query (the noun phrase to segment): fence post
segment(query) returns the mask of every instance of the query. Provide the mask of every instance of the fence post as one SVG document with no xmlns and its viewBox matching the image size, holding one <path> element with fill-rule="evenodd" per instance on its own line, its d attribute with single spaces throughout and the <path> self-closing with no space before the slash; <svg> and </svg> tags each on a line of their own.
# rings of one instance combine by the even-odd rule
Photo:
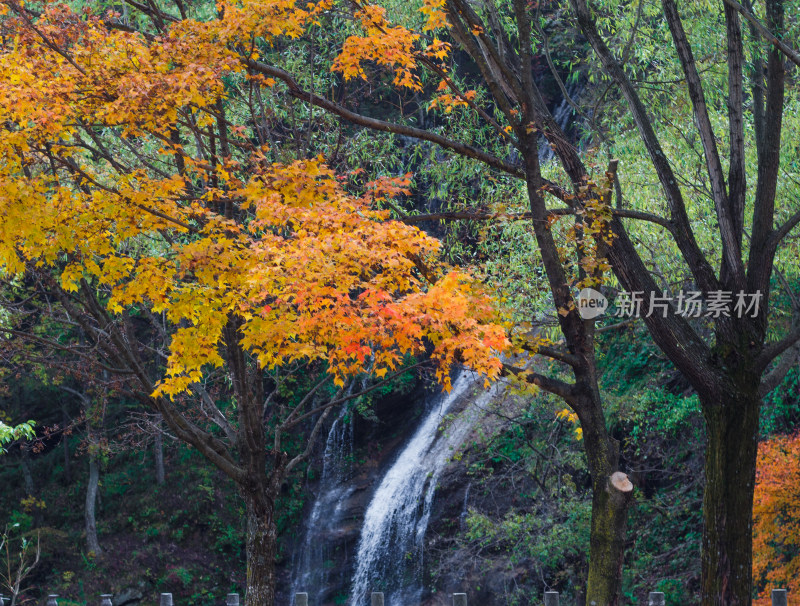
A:
<svg viewBox="0 0 800 606">
<path fill-rule="evenodd" d="M 453 593 L 453 606 L 467 606 L 467 593 Z"/>
<path fill-rule="evenodd" d="M 58 594 L 49 594 L 48 597 L 47 602 L 47 606 L 58 606 L 57 599 L 59 597 Z"/>
<path fill-rule="evenodd" d="M 384 594 L 381 592 L 372 592 L 371 597 L 371 606 L 384 606 Z"/>
<path fill-rule="evenodd" d="M 544 606 L 559 606 L 559 593 L 554 591 L 546 591 L 544 594 Z"/>
<path fill-rule="evenodd" d="M 172 593 L 160 593 L 160 606 L 173 606 L 173 598 Z"/>
<path fill-rule="evenodd" d="M 228 593 L 226 599 L 226 606 L 239 606 L 239 593 Z"/>
<path fill-rule="evenodd" d="M 772 606 L 787 606 L 787 589 L 773 589 L 771 593 L 771 598 Z"/>
<path fill-rule="evenodd" d="M 101 601 L 101 606 L 113 606 L 112 600 L 111 599 L 113 594 L 102 594 L 100 595 Z"/>
<path fill-rule="evenodd" d="M 665 594 L 662 592 L 650 592 L 648 600 L 648 606 L 665 606 Z"/>
<path fill-rule="evenodd" d="M 294 601 L 295 606 L 308 606 L 308 594 L 304 592 L 300 593 L 296 593 L 295 596 L 295 603 Z"/>
</svg>

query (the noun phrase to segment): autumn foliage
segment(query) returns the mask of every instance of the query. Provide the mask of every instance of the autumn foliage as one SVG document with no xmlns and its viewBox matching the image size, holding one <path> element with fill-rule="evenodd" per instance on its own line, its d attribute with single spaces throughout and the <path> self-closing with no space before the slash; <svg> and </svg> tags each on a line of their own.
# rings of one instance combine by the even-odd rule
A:
<svg viewBox="0 0 800 606">
<path fill-rule="evenodd" d="M 771 603 L 770 593 L 773 588 L 787 588 L 790 595 L 800 595 L 800 433 L 789 436 L 776 436 L 759 444 L 757 478 L 754 499 L 753 522 L 753 571 L 755 584 L 763 590 L 753 604 L 767 606 Z"/>
<path fill-rule="evenodd" d="M 114 15 L 76 14 L 64 4 L 49 3 L 38 16 L 15 2 L 4 2 L 3 43 L 0 52 L 0 228 L 0 264 L 6 272 L 20 274 L 30 265 L 55 267 L 64 291 L 104 288 L 108 313 L 142 305 L 166 317 L 174 328 L 166 372 L 155 393 L 174 397 L 201 379 L 205 367 L 222 365 L 219 340 L 230 317 L 237 317 L 244 345 L 267 368 L 298 360 L 326 360 L 340 385 L 346 376 L 368 370 L 380 377 L 398 367 L 403 355 L 428 351 L 439 364 L 439 378 L 448 385 L 448 367 L 457 360 L 493 377 L 500 369 L 495 353 L 506 345 L 504 331 L 495 321 L 491 301 L 469 277 L 436 262 L 438 243 L 417 229 L 394 221 L 374 201 L 406 191 L 405 178 L 374 182 L 366 192 L 348 192 L 321 158 L 274 164 L 245 135 L 246 125 L 233 123 L 220 111 L 226 101 L 225 76 L 271 87 L 272 80 L 246 72 L 244 62 L 258 57 L 252 46 L 242 51 L 244 40 L 298 37 L 330 3 L 259 2 L 220 3 L 218 20 L 176 22 L 156 36 L 114 28 Z M 387 28 L 381 12 L 364 6 L 356 12 L 374 48 L 359 51 L 362 57 L 382 57 L 396 72 L 399 84 L 414 84 L 412 49 L 415 37 L 404 30 Z M 344 53 L 338 65 L 346 77 L 360 75 L 360 67 Z M 364 43 L 354 36 L 344 48 Z M 146 147 L 158 161 L 144 160 Z"/>
</svg>

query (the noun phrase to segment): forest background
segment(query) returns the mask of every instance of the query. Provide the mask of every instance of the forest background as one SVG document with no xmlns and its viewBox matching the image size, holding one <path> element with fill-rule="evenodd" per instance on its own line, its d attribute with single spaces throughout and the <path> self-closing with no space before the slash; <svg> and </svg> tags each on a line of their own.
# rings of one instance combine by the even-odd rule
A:
<svg viewBox="0 0 800 606">
<path fill-rule="evenodd" d="M 236 585 L 236 570 L 242 570 L 242 513 L 229 497 L 235 491 L 183 446 L 163 442 L 156 417 L 147 417 L 107 370 L 90 364 L 77 368 L 73 350 L 58 347 L 77 337 L 39 309 L 23 309 L 30 282 L 7 280 L 7 423 L 33 418 L 43 430 L 34 446 L 15 442 L 2 465 L 17 493 L 6 492 L 10 544 L 44 535 L 44 556 L 26 583 L 81 600 L 79 592 L 106 591 L 100 581 L 135 553 L 143 559 L 150 590 L 169 588 L 179 595 L 207 595 Z M 251 77 L 247 82 L 225 81 L 226 96 L 214 118 L 247 127 L 215 140 L 220 150 L 205 150 L 215 178 L 227 180 L 225 145 L 233 145 L 238 134 L 246 145 L 263 145 L 264 160 L 290 163 L 322 154 L 347 190 L 360 193 L 379 176 L 391 177 L 389 196 L 371 195 L 400 217 L 422 213 L 448 213 L 452 219 L 469 206 L 473 221 L 437 224 L 431 216 L 425 226 L 444 241 L 443 254 L 452 265 L 464 267 L 496 290 L 514 325 L 534 322 L 556 344 L 560 338 L 534 243 L 517 215 L 527 211 L 517 185 L 485 168 L 401 136 L 369 134 L 307 106 L 273 83 Z M 640 531 L 629 537 L 623 591 L 628 597 L 654 586 L 672 588 L 671 595 L 698 595 L 697 552 L 703 433 L 697 397 L 636 323 L 627 323 L 599 336 L 599 361 L 608 428 L 621 443 L 625 468 L 638 486 L 631 515 L 654 523 L 630 525 Z M 472 510 L 465 529 L 453 529 L 449 541 L 486 559 L 486 575 L 500 560 L 525 579 L 536 565 L 548 584 L 578 594 L 586 571 L 587 469 L 580 455 L 580 442 L 568 432 L 551 430 L 573 422 L 555 416 L 564 407 L 541 395 L 502 433 L 491 438 L 492 457 L 462 460 L 488 495 L 504 483 L 530 485 L 530 504 L 518 506 L 511 498 L 498 509 Z M 593 64 L 588 48 L 572 26 L 566 6 L 537 6 L 542 49 L 535 66 L 552 108 L 570 116 L 570 143 L 592 158 L 609 138 L 614 139 L 625 192 L 633 186 L 640 209 L 658 206 L 659 187 L 638 162 L 642 151 L 626 138 L 631 130 Z M 306 35 L 259 49 L 300 78 L 303 87 L 346 97 L 362 115 L 409 122 L 506 152 L 498 133 L 482 129 L 466 101 L 436 93 L 438 79 L 420 81 L 418 90 L 396 90 L 391 74 L 370 81 L 344 80 L 331 70 L 342 34 L 355 26 L 346 13 L 333 21 L 342 30 L 314 28 Z M 778 437 L 762 446 L 762 490 L 757 496 L 756 585 L 791 580 L 796 562 L 790 497 L 780 490 L 791 484 L 793 439 Z M 646 2 L 607 8 L 605 27 L 620 36 L 624 51 L 641 59 L 640 88 L 653 91 L 653 111 L 675 138 L 670 143 L 690 157 L 698 142 L 681 136 L 680 97 L 669 94 L 681 79 L 661 81 L 663 67 L 651 59 L 664 28 Z M 213 19 L 216 7 L 204 4 L 97 6 L 80 3 L 71 8 L 107 19 L 111 28 L 156 32 L 186 13 L 201 19 Z M 317 461 L 310 457 L 293 466 L 282 483 L 277 523 L 284 567 Z M 792 433 L 797 423 L 797 369 L 785 360 L 781 384 L 767 398 L 760 423 L 763 438 Z M 794 325 L 797 291 L 796 240 L 791 239 L 779 258 L 774 297 L 777 309 L 790 310 L 770 324 L 774 343 Z M 686 281 L 673 253 L 644 227 L 634 235 L 649 249 L 651 272 L 667 285 Z M 781 181 L 789 210 L 797 199 L 797 149 L 789 144 Z M 310 391 L 313 373 L 275 384 L 279 398 L 302 401 Z M 123 132 L 119 140 L 129 157 L 157 166 L 157 146 L 131 145 Z M 161 507 L 161 478 L 169 472 L 172 500 L 178 480 L 186 486 L 186 499 Z M 155 490 L 139 468 L 153 438 L 156 460 L 146 464 L 157 479 Z M 62 285 L 67 293 L 79 283 L 68 258 L 63 258 Z M 112 516 L 101 503 L 100 516 L 88 515 L 98 494 L 115 497 Z M 701 59 L 710 74 L 725 65 L 725 54 L 710 52 Z M 206 531 L 225 537 L 210 553 L 197 545 Z M 507 593 L 521 600 L 535 591 L 529 578 Z M 458 54 L 453 54 L 453 76 L 468 85 L 475 75 L 459 69 Z M 200 551 L 215 559 L 216 574 L 207 573 L 208 563 L 193 560 Z M 392 7 L 399 19 L 418 19 L 412 7 Z M 204 502 L 190 493 L 201 485 L 209 509 L 186 514 Z M 86 161 L 103 161 L 101 143 L 94 142 Z M 305 455 L 305 440 L 290 441 L 286 451 Z M 550 502 L 556 517 L 533 515 L 544 501 Z M 162 557 L 166 545 L 181 545 L 183 555 Z M 92 541 L 91 517 L 100 534 L 83 549 L 82 532 Z M 796 112 L 787 111 L 787 131 L 795 133 Z M 706 23 L 709 47 L 714 45 L 715 22 Z M 387 384 L 398 390 L 409 389 L 410 378 L 403 374 L 404 382 Z M 557 467 L 558 473 L 537 475 L 539 465 Z M 790 109 L 797 93 L 789 74 Z M 103 535 L 120 544 L 102 549 Z M 229 503 L 226 518 L 214 504 Z M 568 245 L 574 244 L 566 227 L 561 234 Z M 47 282 L 47 275 L 36 276 L 33 286 Z M 664 561 L 675 571 L 664 577 Z M 77 520 L 66 512 L 85 510 Z"/>
</svg>

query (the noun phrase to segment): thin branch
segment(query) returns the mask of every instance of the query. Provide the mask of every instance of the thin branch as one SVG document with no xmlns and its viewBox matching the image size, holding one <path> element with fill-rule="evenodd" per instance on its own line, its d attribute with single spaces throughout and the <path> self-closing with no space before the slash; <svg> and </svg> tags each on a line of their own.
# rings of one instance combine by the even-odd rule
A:
<svg viewBox="0 0 800 606">
<path fill-rule="evenodd" d="M 450 212 L 432 213 L 405 216 L 399 220 L 405 223 L 412 224 L 428 221 L 442 220 L 447 221 L 456 220 L 479 221 L 503 221 L 536 220 L 533 213 L 529 212 L 513 213 L 493 213 L 462 211 L 454 211 Z M 669 220 L 647 212 L 627 209 L 611 209 L 611 214 L 618 217 L 635 219 L 655 223 L 665 228 L 668 232 L 673 233 L 674 227 Z M 576 215 L 576 211 L 570 208 L 566 209 L 548 209 L 548 217 Z"/>
<path fill-rule="evenodd" d="M 800 66 L 800 55 L 776 36 L 742 5 L 734 0 L 722 0 L 727 4 L 733 8 L 743 16 L 757 30 L 759 34 L 782 51 L 790 61 Z"/>
<path fill-rule="evenodd" d="M 758 392 L 760 397 L 764 397 L 777 387 L 779 386 L 790 369 L 798 359 L 800 352 L 800 347 L 796 344 L 783 354 L 779 362 L 767 375 L 763 377 L 760 383 Z"/>
<path fill-rule="evenodd" d="M 756 359 L 755 365 L 757 369 L 763 370 L 770 362 L 800 341 L 800 325 L 793 328 L 782 340 L 771 344 L 765 347 Z"/>
<path fill-rule="evenodd" d="M 626 99 L 639 132 L 668 201 L 674 226 L 673 237 L 689 267 L 697 284 L 704 290 L 719 290 L 720 286 L 714 271 L 699 245 L 693 232 L 683 196 L 672 167 L 662 147 L 649 116 L 647 109 L 630 81 L 626 73 L 600 35 L 594 18 L 586 0 L 570 0 L 580 28 L 597 54 L 606 72 L 614 81 Z"/>
<path fill-rule="evenodd" d="M 315 408 L 300 416 L 295 419 L 290 423 L 281 424 L 283 429 L 289 429 L 309 417 L 328 408 L 338 405 L 371 392 L 377 388 L 382 386 L 388 383 L 392 380 L 406 372 L 422 366 L 430 362 L 426 360 L 404 368 L 388 376 L 383 380 L 359 392 L 342 397 Z"/>
<path fill-rule="evenodd" d="M 581 358 L 568 352 L 551 347 L 542 345 L 536 345 L 532 343 L 526 342 L 521 345 L 523 350 L 542 355 L 564 363 L 572 367 L 576 367 L 582 364 Z"/>
<path fill-rule="evenodd" d="M 524 178 L 524 171 L 518 166 L 510 164 L 488 153 L 471 146 L 452 140 L 440 135 L 422 129 L 376 119 L 365 116 L 349 110 L 339 104 L 305 90 L 299 85 L 289 73 L 284 70 L 247 57 L 241 57 L 242 63 L 252 70 L 265 75 L 279 79 L 286 84 L 292 96 L 327 110 L 352 123 L 374 130 L 412 137 L 421 140 L 428 141 L 463 156 L 478 160 L 496 169 L 519 178 Z"/>
<path fill-rule="evenodd" d="M 697 124 L 697 129 L 702 143 L 707 172 L 711 185 L 723 251 L 723 259 L 738 285 L 743 286 L 744 270 L 741 254 L 741 241 L 736 236 L 735 220 L 731 215 L 724 174 L 715 136 L 709 115 L 702 83 L 696 67 L 696 63 L 677 8 L 674 0 L 662 0 L 665 15 L 685 77 Z"/>
<path fill-rule="evenodd" d="M 303 452 L 297 455 L 291 460 L 288 463 L 285 469 L 285 473 L 288 474 L 294 467 L 307 458 L 311 454 L 314 445 L 316 441 L 316 437 L 323 426 L 325 421 L 333 408 L 329 406 L 323 413 L 316 422 L 307 440 L 306 447 Z"/>
<path fill-rule="evenodd" d="M 333 378 L 333 376 L 328 374 L 311 389 L 301 400 L 277 429 L 276 433 L 285 429 L 286 429 L 288 423 L 292 421 L 293 417 L 301 410 L 323 385 Z"/>
<path fill-rule="evenodd" d="M 501 375 L 506 376 L 511 375 L 518 376 L 522 375 L 527 382 L 537 386 L 564 399 L 566 403 L 571 404 L 575 403 L 575 385 L 556 379 L 507 364 L 503 364 Z"/>
<path fill-rule="evenodd" d="M 768 251 L 775 251 L 780 244 L 781 240 L 789 234 L 790 231 L 800 223 L 800 211 L 799 211 L 793 215 L 777 229 L 772 232 L 767 242 Z"/>
<path fill-rule="evenodd" d="M 600 334 L 605 332 L 609 332 L 623 328 L 628 326 L 634 323 L 634 322 L 640 318 L 633 317 L 615 324 L 600 326 L 595 329 L 595 334 Z"/>
</svg>

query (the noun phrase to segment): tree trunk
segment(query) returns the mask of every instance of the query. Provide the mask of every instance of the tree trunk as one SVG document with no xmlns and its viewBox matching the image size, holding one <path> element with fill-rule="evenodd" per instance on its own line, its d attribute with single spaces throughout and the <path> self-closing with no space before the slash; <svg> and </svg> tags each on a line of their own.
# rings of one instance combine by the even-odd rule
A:
<svg viewBox="0 0 800 606">
<path fill-rule="evenodd" d="M 36 496 L 36 489 L 31 469 L 30 460 L 30 456 L 27 444 L 23 443 L 20 444 L 21 458 L 21 467 L 24 479 L 25 489 L 27 496 Z"/>
<path fill-rule="evenodd" d="M 620 601 L 628 509 L 631 499 L 633 486 L 626 475 L 618 470 L 619 458 L 618 443 L 607 432 L 599 394 L 594 398 L 589 398 L 575 407 L 580 419 L 585 443 L 584 447 L 591 476 L 593 489 L 591 519 L 589 565 L 585 602 L 586 606 L 616 606 Z"/>
<path fill-rule="evenodd" d="M 627 524 L 628 505 L 630 501 L 630 490 L 623 492 L 613 485 L 610 476 L 593 479 L 593 489 L 589 570 L 587 582 L 587 592 L 585 603 L 589 606 L 616 606 L 620 601 L 622 572 Z"/>
<path fill-rule="evenodd" d="M 99 545 L 96 527 L 95 508 L 98 490 L 99 478 L 99 466 L 95 456 L 90 456 L 89 463 L 89 479 L 87 487 L 85 507 L 85 523 L 87 539 L 87 549 L 96 555 L 100 555 L 102 551 Z"/>
<path fill-rule="evenodd" d="M 593 495 L 589 563 L 585 603 L 589 606 L 618 606 L 621 590 L 621 573 L 623 565 L 628 506 L 631 499 L 632 485 L 625 474 L 619 472 L 619 447 L 617 441 L 608 434 L 598 382 L 594 348 L 594 326 L 592 321 L 583 321 L 574 308 L 563 315 L 559 313 L 559 321 L 570 353 L 577 358 L 571 365 L 576 384 L 564 398 L 578 415 L 583 433 L 584 447 L 592 480 Z M 559 251 L 549 226 L 547 210 L 540 193 L 542 180 L 538 157 L 538 145 L 536 135 L 523 139 L 520 149 L 526 163 L 527 185 L 534 231 L 555 305 L 559 309 L 569 309 L 573 302 L 567 275 L 560 258 Z M 578 248 L 578 257 L 583 259 L 583 252 Z M 571 171 L 578 177 L 578 169 Z"/>
<path fill-rule="evenodd" d="M 64 425 L 64 430 L 61 435 L 61 444 L 64 451 L 64 483 L 68 485 L 72 482 L 72 469 L 69 451 L 69 437 L 66 432 L 69 425 L 69 416 L 66 409 L 62 403 L 61 408 L 61 421 Z"/>
<path fill-rule="evenodd" d="M 158 485 L 163 485 L 165 481 L 164 454 L 163 447 L 163 436 L 161 430 L 161 419 L 159 414 L 159 418 L 156 424 L 154 439 L 154 451 L 155 467 L 156 481 Z"/>
<path fill-rule="evenodd" d="M 706 424 L 706 445 L 703 542 L 702 557 L 702 605 L 707 606 L 739 606 L 751 604 L 752 570 L 752 513 L 756 466 L 758 426 L 761 399 L 751 389 L 750 394 L 740 392 L 733 397 L 701 398 Z"/>
<path fill-rule="evenodd" d="M 245 606 L 275 606 L 275 588 L 276 584 L 275 565 L 277 550 L 277 528 L 274 522 L 274 502 L 263 493 L 252 493 L 244 492 L 244 498 L 246 507 L 247 527 L 246 553 L 247 557 L 247 584 Z"/>
</svg>

